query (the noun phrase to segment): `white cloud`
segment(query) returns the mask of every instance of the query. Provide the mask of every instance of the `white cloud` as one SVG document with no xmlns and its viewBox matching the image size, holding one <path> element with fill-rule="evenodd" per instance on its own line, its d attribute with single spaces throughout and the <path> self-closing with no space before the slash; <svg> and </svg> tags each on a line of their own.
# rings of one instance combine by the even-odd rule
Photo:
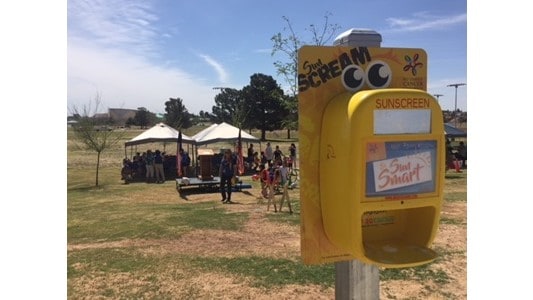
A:
<svg viewBox="0 0 533 300">
<path fill-rule="evenodd" d="M 187 73 L 175 68 L 169 68 L 152 65 L 142 58 L 116 49 L 107 49 L 99 47 L 76 40 L 77 41 L 69 41 L 67 71 L 68 85 L 67 93 L 68 105 L 81 107 L 93 99 L 98 92 L 102 101 L 102 108 L 124 108 L 135 109 L 139 107 L 144 107 L 153 112 L 164 112 L 164 103 L 170 98 L 178 97 L 182 99 L 185 106 L 192 113 L 197 113 L 201 110 L 209 111 L 214 103 L 214 97 L 216 93 L 203 79 L 193 77 Z"/>
<path fill-rule="evenodd" d="M 204 54 L 199 54 L 200 57 L 208 64 L 212 67 L 218 75 L 218 77 L 221 83 L 227 83 L 228 79 L 228 74 L 221 64 L 209 56 Z"/>
<path fill-rule="evenodd" d="M 159 42 L 163 39 L 168 38 L 169 34 L 159 30 L 155 23 L 158 19 L 148 1 L 135 0 L 69 0 L 68 4 L 67 105 L 81 107 L 94 99 L 97 93 L 101 96 L 102 104 L 101 109 L 114 108 L 126 108 L 135 109 L 142 106 L 153 112 L 164 112 L 164 103 L 170 98 L 180 97 L 190 113 L 197 113 L 201 110 L 209 111 L 214 103 L 215 91 L 211 89 L 212 84 L 207 84 L 204 78 L 198 78 L 178 68 L 165 65 L 156 65 L 150 62 L 150 58 L 158 57 L 160 48 Z M 227 79 L 227 73 L 212 59 L 210 64 L 215 67 L 221 79 Z"/>
<path fill-rule="evenodd" d="M 420 13 L 416 13 L 412 16 L 406 19 L 402 18 L 387 18 L 386 20 L 390 26 L 389 31 L 396 31 L 407 32 L 427 30 L 436 29 L 442 29 L 454 25 L 466 22 L 467 18 L 467 14 L 462 14 L 450 16 L 433 16 L 422 12 Z"/>
<path fill-rule="evenodd" d="M 256 49 L 252 51 L 255 53 L 264 53 L 271 54 L 272 50 L 272 48 L 264 48 L 260 49 Z"/>
<path fill-rule="evenodd" d="M 90 1 L 70 0 L 68 4 L 68 32 L 69 37 L 76 36 L 84 36 L 91 39 L 95 43 L 109 47 L 123 48 L 127 48 L 131 51 L 141 52 L 146 54 L 154 50 L 156 46 L 157 40 L 160 34 L 154 24 L 159 18 L 152 12 L 149 3 L 144 1 L 116 0 L 94 0 Z"/>
</svg>

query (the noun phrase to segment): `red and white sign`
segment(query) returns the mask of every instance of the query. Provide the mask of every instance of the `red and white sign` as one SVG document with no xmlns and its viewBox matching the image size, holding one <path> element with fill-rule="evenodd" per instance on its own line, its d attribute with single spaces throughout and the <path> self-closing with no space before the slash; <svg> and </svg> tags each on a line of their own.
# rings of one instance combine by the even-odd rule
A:
<svg viewBox="0 0 533 300">
<path fill-rule="evenodd" d="M 386 191 L 392 189 L 414 185 L 432 180 L 432 174 L 431 153 L 428 151 L 406 156 L 398 157 L 380 161 L 373 162 L 375 188 L 376 192 Z"/>
</svg>

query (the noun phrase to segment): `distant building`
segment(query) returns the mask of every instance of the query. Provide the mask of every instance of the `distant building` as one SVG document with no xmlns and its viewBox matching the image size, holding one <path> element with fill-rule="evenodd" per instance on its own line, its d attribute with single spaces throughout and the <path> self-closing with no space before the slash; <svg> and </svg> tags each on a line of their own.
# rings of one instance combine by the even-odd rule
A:
<svg viewBox="0 0 533 300">
<path fill-rule="evenodd" d="M 110 124 L 107 122 L 111 121 L 111 126 L 121 127 L 126 125 L 127 119 L 134 118 L 138 111 L 139 110 L 133 109 L 109 108 L 107 113 L 98 113 L 94 114 L 93 118 L 100 124 Z M 76 121 L 74 116 L 67 116 L 67 125 L 72 126 Z M 162 114 L 156 117 L 161 120 L 164 116 Z"/>
<path fill-rule="evenodd" d="M 99 119 L 100 120 L 105 121 L 109 119 L 109 114 L 107 113 L 98 113 L 94 114 L 93 118 L 95 119 Z"/>
<path fill-rule="evenodd" d="M 134 109 L 127 109 L 109 108 L 108 111 L 108 117 L 112 120 L 114 125 L 117 126 L 124 126 L 129 118 L 134 118 L 138 110 Z"/>
</svg>

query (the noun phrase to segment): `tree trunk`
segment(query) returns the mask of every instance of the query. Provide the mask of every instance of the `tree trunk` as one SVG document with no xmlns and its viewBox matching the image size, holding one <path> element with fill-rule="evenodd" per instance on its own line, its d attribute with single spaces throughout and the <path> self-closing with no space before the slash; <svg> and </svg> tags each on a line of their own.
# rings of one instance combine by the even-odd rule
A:
<svg viewBox="0 0 533 300">
<path fill-rule="evenodd" d="M 97 158 L 96 173 L 96 186 L 98 186 L 99 182 L 98 184 L 99 170 L 99 164 L 100 156 L 101 152 L 97 152 Z"/>
<path fill-rule="evenodd" d="M 287 129 L 287 139 L 290 139 L 291 137 L 290 132 L 291 134 L 291 130 L 289 129 Z"/>
</svg>

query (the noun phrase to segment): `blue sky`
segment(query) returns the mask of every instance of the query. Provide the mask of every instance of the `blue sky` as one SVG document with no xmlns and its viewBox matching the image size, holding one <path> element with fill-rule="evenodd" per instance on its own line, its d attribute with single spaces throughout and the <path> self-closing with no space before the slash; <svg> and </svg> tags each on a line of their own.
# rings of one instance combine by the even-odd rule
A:
<svg viewBox="0 0 533 300">
<path fill-rule="evenodd" d="M 428 53 L 428 93 L 442 95 L 439 100 L 443 109 L 453 110 L 455 105 L 455 89 L 446 85 L 454 83 L 467 83 L 467 9 L 465 0 L 438 1 L 430 0 L 384 1 L 262 1 L 228 0 L 222 1 L 117 0 L 67 0 L 67 107 L 81 107 L 94 99 L 98 93 L 102 103 L 100 108 L 104 111 L 108 108 L 133 108 L 144 107 L 153 112 L 164 112 L 164 102 L 171 98 L 180 97 L 190 112 L 211 111 L 217 91 L 212 87 L 229 87 L 240 89 L 249 83 L 251 74 L 260 73 L 272 76 L 283 88 L 286 84 L 273 66 L 274 60 L 286 60 L 281 54 L 272 56 L 272 36 L 279 32 L 286 34 L 283 15 L 289 18 L 297 35 L 304 41 L 310 41 L 308 25 L 323 26 L 325 13 L 330 13 L 329 22 L 340 26 L 339 34 L 351 28 L 366 28 L 375 30 L 382 35 L 382 47 L 421 48 Z M 458 88 L 457 108 L 467 110 L 467 86 Z"/>
</svg>

